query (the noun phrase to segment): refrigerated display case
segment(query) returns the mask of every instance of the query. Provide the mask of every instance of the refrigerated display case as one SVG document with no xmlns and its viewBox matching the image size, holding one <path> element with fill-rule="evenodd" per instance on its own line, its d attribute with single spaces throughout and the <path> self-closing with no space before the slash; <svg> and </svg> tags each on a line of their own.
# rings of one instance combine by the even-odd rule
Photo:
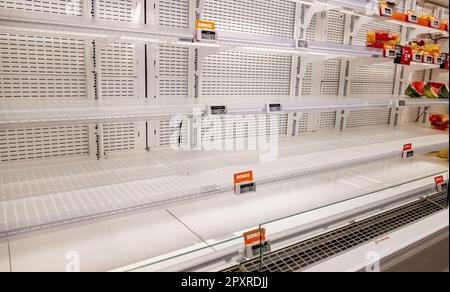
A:
<svg viewBox="0 0 450 292">
<path fill-rule="evenodd" d="M 372 264 L 366 256 L 375 249 L 384 270 L 399 251 L 448 236 L 448 203 L 445 185 L 448 180 L 448 130 L 448 98 L 436 90 L 436 99 L 407 97 L 405 91 L 414 80 L 448 87 L 448 66 L 443 62 L 448 51 L 448 29 L 434 28 L 380 15 L 378 1 L 216 0 L 193 1 L 189 0 L 98 0 L 0 1 L 0 271 L 276 271 L 363 270 Z M 428 63 L 413 59 L 410 64 L 398 64 L 381 48 L 366 47 L 367 31 L 388 31 L 399 36 L 402 46 L 417 38 L 441 46 L 443 61 Z M 264 228 L 271 250 L 253 258 L 245 257 L 244 232 Z M 237 195 L 234 175 L 251 171 L 251 185 Z M 449 7 L 422 5 L 420 9 L 445 22 Z M 414 10 L 415 3 L 398 1 L 396 11 Z M 209 27 L 204 35 L 199 22 Z"/>
</svg>

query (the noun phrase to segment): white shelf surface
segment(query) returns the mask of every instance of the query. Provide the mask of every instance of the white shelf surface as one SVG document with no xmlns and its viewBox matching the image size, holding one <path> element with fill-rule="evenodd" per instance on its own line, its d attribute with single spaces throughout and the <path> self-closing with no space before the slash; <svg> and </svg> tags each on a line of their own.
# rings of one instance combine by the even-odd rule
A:
<svg viewBox="0 0 450 292">
<path fill-rule="evenodd" d="M 250 97 L 245 99 L 234 97 L 223 100 L 215 98 L 203 98 L 199 101 L 194 101 L 188 98 L 165 101 L 150 101 L 135 99 L 104 100 L 100 101 L 84 100 L 52 100 L 20 99 L 0 101 L 0 128 L 6 128 L 25 127 L 38 124 L 56 124 L 60 125 L 67 124 L 80 124 L 111 123 L 119 121 L 143 121 L 166 118 L 178 115 L 193 115 L 197 108 L 201 113 L 206 114 L 208 106 L 217 105 L 227 105 L 228 114 L 238 114 L 243 115 L 267 113 L 266 104 L 271 103 L 280 103 L 284 113 L 294 112 L 344 110 L 356 110 L 380 108 L 387 108 L 395 106 L 398 100 L 404 100 L 407 106 L 420 106 L 449 105 L 448 99 L 417 99 L 393 97 L 379 98 L 374 97 L 354 98 L 311 97 L 294 100 L 288 96 L 267 98 L 267 102 L 261 102 L 260 98 Z"/>
<path fill-rule="evenodd" d="M 169 149 L 150 152 L 145 154 L 101 161 L 59 162 L 45 164 L 31 163 L 5 165 L 0 172 L 0 209 L 3 215 L 0 222 L 0 237 L 4 237 L 49 227 L 82 221 L 150 207 L 155 208 L 229 192 L 233 189 L 233 174 L 253 169 L 257 184 L 263 184 L 327 170 L 385 159 L 401 157 L 403 144 L 412 143 L 416 153 L 427 152 L 448 147 L 448 134 L 426 128 L 413 126 L 399 128 L 387 127 L 311 133 L 279 140 L 278 159 L 271 161 L 259 161 L 259 153 L 255 151 L 239 152 L 221 152 L 207 151 L 177 152 Z"/>
<path fill-rule="evenodd" d="M 278 184 L 272 184 L 260 187 L 256 193 L 241 197 L 235 196 L 224 196 L 169 208 L 171 212 L 188 226 L 203 239 L 209 239 L 208 243 L 226 240 L 242 234 L 245 231 L 255 227 L 259 224 L 288 216 L 334 204 L 341 201 L 348 200 L 364 194 L 395 186 L 400 182 L 422 177 L 427 174 L 446 172 L 446 160 L 435 160 L 417 159 L 409 161 L 382 161 L 335 171 L 324 174 L 317 174 L 291 180 Z M 320 218 L 342 212 L 346 203 L 342 203 L 338 206 L 330 206 L 319 211 Z M 276 233 L 275 225 L 267 224 L 270 233 Z M 312 220 L 315 216 L 314 212 L 302 219 Z M 280 231 L 287 226 L 285 222 L 280 222 Z M 348 205 L 354 208 L 356 204 L 349 200 Z M 275 196 L 278 192 L 281 196 Z M 215 222 L 209 225 L 208 222 Z"/>
<path fill-rule="evenodd" d="M 259 186 L 256 193 L 243 196 L 235 196 L 230 192 L 224 196 L 173 207 L 163 210 L 141 212 L 106 221 L 80 225 L 44 233 L 30 234 L 10 241 L 12 266 L 14 271 L 64 271 L 67 262 L 65 257 L 68 252 L 75 251 L 79 252 L 82 271 L 126 270 L 140 267 L 144 270 L 172 269 L 171 264 L 197 260 L 203 256 L 211 256 L 223 248 L 241 249 L 242 243 L 242 232 L 253 228 L 261 223 L 302 212 L 307 212 L 301 216 L 267 225 L 269 236 L 325 218 L 372 203 L 379 202 L 411 189 L 433 184 L 433 176 L 423 179 L 419 178 L 448 170 L 447 162 L 439 158 L 417 158 L 407 161 L 381 161 L 334 171 L 315 176 L 293 179 L 285 182 Z M 359 198 L 355 197 L 415 178 L 419 179 L 404 186 L 387 189 Z M 336 203 L 351 198 L 355 199 L 321 209 L 308 212 L 315 206 Z M 217 246 L 207 246 L 228 238 L 232 239 L 229 243 Z M 380 177 L 379 173 L 384 173 L 388 181 L 377 181 Z M 355 173 L 364 173 L 364 177 L 354 178 Z M 141 266 L 155 262 L 159 263 L 145 268 Z M 4 259 L 0 253 L 0 262 Z"/>
<path fill-rule="evenodd" d="M 172 252 L 185 252 L 207 246 L 196 236 L 165 210 L 156 211 L 137 214 L 113 219 L 106 222 L 101 222 L 72 228 L 51 233 L 41 234 L 31 237 L 18 239 L 10 242 L 12 266 L 14 272 L 23 271 L 65 271 L 69 262 L 65 257 L 75 251 L 79 257 L 81 271 L 104 271 L 148 258 L 155 258 L 162 254 L 168 255 Z M 208 252 L 208 247 L 204 252 Z"/>
</svg>

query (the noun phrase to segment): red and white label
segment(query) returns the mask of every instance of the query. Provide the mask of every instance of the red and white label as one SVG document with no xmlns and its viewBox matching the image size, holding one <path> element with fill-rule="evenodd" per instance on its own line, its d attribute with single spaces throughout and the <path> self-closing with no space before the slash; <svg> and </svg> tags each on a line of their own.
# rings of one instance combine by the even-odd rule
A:
<svg viewBox="0 0 450 292">
<path fill-rule="evenodd" d="M 442 64 L 441 62 L 441 69 L 444 69 L 449 70 L 449 54 L 446 53 L 442 54 L 443 62 Z"/>
<path fill-rule="evenodd" d="M 410 142 L 409 144 L 405 144 L 403 147 L 403 151 L 407 151 L 412 150 L 412 145 Z"/>
<path fill-rule="evenodd" d="M 410 65 L 413 55 L 412 49 L 411 47 L 395 45 L 395 58 L 394 63 L 399 64 L 406 65 Z"/>
<path fill-rule="evenodd" d="M 438 176 L 434 178 L 436 186 L 437 185 L 439 185 L 443 183 L 444 181 L 444 177 L 442 176 Z"/>
<path fill-rule="evenodd" d="M 266 230 L 263 228 L 260 229 L 262 230 L 258 229 L 247 232 L 246 232 L 243 234 L 244 242 L 246 246 L 249 245 L 256 243 L 265 242 L 266 238 Z"/>
</svg>

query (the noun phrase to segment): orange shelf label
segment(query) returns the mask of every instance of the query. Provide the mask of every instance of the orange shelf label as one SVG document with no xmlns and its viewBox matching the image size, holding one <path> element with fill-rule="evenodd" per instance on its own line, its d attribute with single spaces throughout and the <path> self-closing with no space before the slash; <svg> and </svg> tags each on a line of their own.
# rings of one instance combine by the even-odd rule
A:
<svg viewBox="0 0 450 292">
<path fill-rule="evenodd" d="M 196 20 L 196 29 L 200 29 L 201 30 L 203 29 L 208 30 L 215 31 L 216 27 L 214 22 L 198 20 Z"/>
<path fill-rule="evenodd" d="M 234 184 L 240 184 L 246 182 L 252 182 L 253 180 L 253 171 L 248 171 L 246 172 L 245 172 L 234 174 Z"/>
<path fill-rule="evenodd" d="M 246 232 L 243 234 L 245 245 L 250 245 L 254 243 L 264 242 L 266 239 L 266 232 L 265 228 L 261 228 L 261 235 L 260 233 L 260 229 L 253 230 L 248 232 Z"/>
</svg>

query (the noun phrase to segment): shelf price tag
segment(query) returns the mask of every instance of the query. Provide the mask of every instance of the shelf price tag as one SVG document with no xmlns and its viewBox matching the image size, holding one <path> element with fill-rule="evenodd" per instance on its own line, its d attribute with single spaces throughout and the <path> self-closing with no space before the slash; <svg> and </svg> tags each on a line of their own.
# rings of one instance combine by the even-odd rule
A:
<svg viewBox="0 0 450 292">
<path fill-rule="evenodd" d="M 448 183 L 445 182 L 443 176 L 438 176 L 434 178 L 436 187 L 436 191 L 439 192 L 446 192 L 448 189 Z"/>
<path fill-rule="evenodd" d="M 418 62 L 422 62 L 423 58 L 423 54 L 421 53 L 413 53 L 413 61 Z"/>
<path fill-rule="evenodd" d="M 256 183 L 254 182 L 253 171 L 246 171 L 248 172 L 243 172 L 235 174 L 234 175 L 234 191 L 236 195 L 238 195 L 250 192 L 255 192 L 256 190 Z"/>
<path fill-rule="evenodd" d="M 249 259 L 260 256 L 261 249 L 263 253 L 270 252 L 271 248 L 270 249 L 270 244 L 266 239 L 266 232 L 265 228 L 260 228 L 262 229 L 258 229 L 243 233 L 245 248 L 245 256 Z"/>
<path fill-rule="evenodd" d="M 412 144 L 410 142 L 409 144 L 405 144 L 403 147 L 402 158 L 405 159 L 410 158 L 414 156 L 414 152 L 412 148 Z"/>
<path fill-rule="evenodd" d="M 408 22 L 415 23 L 419 22 L 418 21 L 418 17 L 417 14 L 416 14 L 413 12 L 409 12 L 408 15 Z"/>
<path fill-rule="evenodd" d="M 413 55 L 412 49 L 411 47 L 396 45 L 395 48 L 395 57 L 394 62 L 395 64 L 410 65 Z"/>
<path fill-rule="evenodd" d="M 394 49 L 384 49 L 384 57 L 391 58 L 395 58 L 396 56 L 396 50 Z"/>
<path fill-rule="evenodd" d="M 283 108 L 282 110 L 282 105 L 279 103 L 270 103 L 272 104 L 267 104 L 266 107 L 267 113 L 271 113 L 282 112 Z"/>
<path fill-rule="evenodd" d="M 406 100 L 398 100 L 397 103 L 397 107 L 405 107 L 406 105 Z"/>
<path fill-rule="evenodd" d="M 434 62 L 434 56 L 429 54 L 424 54 L 423 57 L 423 62 L 429 64 L 433 64 Z"/>
<path fill-rule="evenodd" d="M 197 18 L 196 23 L 196 37 L 197 41 L 215 41 L 216 39 L 216 26 L 214 22 L 199 20 Z"/>
<path fill-rule="evenodd" d="M 228 113 L 228 109 L 226 105 L 214 105 L 209 107 L 209 114 L 212 115 L 226 115 Z"/>
<path fill-rule="evenodd" d="M 439 29 L 440 25 L 440 21 L 436 19 L 432 19 L 434 20 L 431 20 L 430 25 L 432 28 L 436 28 Z"/>
</svg>

